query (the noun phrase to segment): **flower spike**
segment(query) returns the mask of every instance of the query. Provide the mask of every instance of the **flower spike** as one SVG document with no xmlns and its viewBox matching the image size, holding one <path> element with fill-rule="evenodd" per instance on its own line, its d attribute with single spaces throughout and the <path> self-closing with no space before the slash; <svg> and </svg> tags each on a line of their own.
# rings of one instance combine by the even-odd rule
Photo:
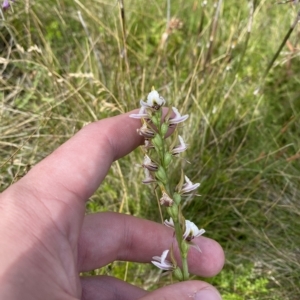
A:
<svg viewBox="0 0 300 300">
<path fill-rule="evenodd" d="M 179 174 L 180 180 L 175 188 L 171 181 L 172 177 L 170 173 L 172 169 L 177 173 L 177 168 L 172 163 L 174 156 L 178 156 L 188 148 L 182 136 L 177 133 L 177 129 L 181 127 L 176 125 L 188 120 L 189 114 L 181 115 L 177 108 L 169 105 L 167 114 L 164 113 L 162 108 L 166 102 L 165 100 L 153 87 L 146 99 L 140 100 L 140 109 L 138 113 L 130 114 L 130 118 L 141 119 L 141 128 L 137 129 L 138 134 L 144 138 L 144 143 L 143 147 L 144 159 L 142 166 L 145 174 L 142 184 L 149 184 L 154 183 L 155 187 L 160 189 L 156 196 L 160 195 L 158 200 L 161 206 L 163 206 L 171 219 L 163 221 L 165 225 L 172 228 L 174 233 L 173 236 L 176 240 L 180 254 L 180 266 L 179 266 L 173 250 L 175 243 L 172 242 L 171 247 L 163 252 L 161 256 L 154 256 L 151 261 L 156 267 L 166 271 L 171 271 L 178 280 L 183 281 L 189 279 L 188 254 L 190 247 L 194 247 L 201 253 L 199 246 L 191 241 L 196 237 L 200 236 L 205 232 L 204 229 L 200 229 L 192 222 L 185 219 L 182 209 L 188 200 L 183 203 L 182 197 L 190 198 L 196 193 L 194 192 L 200 185 L 200 183 L 192 183 L 190 179 L 185 175 L 182 168 Z M 166 141 L 167 136 L 173 134 L 168 129 L 177 127 L 174 137 L 171 142 Z"/>
</svg>

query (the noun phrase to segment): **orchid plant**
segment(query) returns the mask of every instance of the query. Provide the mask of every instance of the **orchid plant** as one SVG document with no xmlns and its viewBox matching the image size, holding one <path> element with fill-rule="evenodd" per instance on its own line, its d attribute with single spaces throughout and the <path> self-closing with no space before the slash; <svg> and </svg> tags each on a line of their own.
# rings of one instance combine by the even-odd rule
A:
<svg viewBox="0 0 300 300">
<path fill-rule="evenodd" d="M 182 136 L 178 135 L 178 125 L 184 122 L 188 119 L 189 115 L 181 115 L 176 107 L 170 107 L 165 117 L 163 117 L 162 108 L 166 103 L 165 99 L 153 88 L 148 95 L 146 102 L 142 100 L 140 102 L 141 107 L 138 113 L 130 115 L 131 118 L 140 119 L 142 124 L 141 128 L 137 130 L 138 134 L 144 137 L 145 141 L 142 147 L 144 154 L 144 158 L 142 166 L 144 169 L 145 177 L 142 184 L 154 184 L 160 188 L 160 197 L 159 202 L 161 206 L 165 206 L 170 219 L 163 222 L 166 226 L 174 229 L 177 242 L 180 253 L 182 269 L 179 267 L 173 252 L 173 245 L 170 245 L 170 249 L 166 249 L 161 256 L 154 256 L 152 262 L 156 266 L 161 269 L 172 272 L 179 281 L 188 280 L 189 276 L 187 257 L 189 249 L 192 245 L 200 251 L 199 247 L 193 244 L 192 240 L 205 232 L 205 229 L 200 229 L 192 222 L 184 218 L 182 211 L 182 197 L 193 195 L 200 185 L 200 183 L 193 183 L 181 170 L 181 176 L 179 176 L 177 187 L 172 187 L 169 174 L 172 160 L 177 157 L 188 148 Z M 174 139 L 168 144 L 165 137 L 170 127 L 173 128 L 173 135 Z M 166 260 L 170 251 L 170 260 Z"/>
</svg>

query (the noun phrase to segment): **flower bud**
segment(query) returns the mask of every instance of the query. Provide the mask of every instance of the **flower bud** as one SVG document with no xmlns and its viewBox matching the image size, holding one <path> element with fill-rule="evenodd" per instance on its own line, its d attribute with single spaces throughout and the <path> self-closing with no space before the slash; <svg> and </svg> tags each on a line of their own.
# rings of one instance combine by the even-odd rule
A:
<svg viewBox="0 0 300 300">
<path fill-rule="evenodd" d="M 168 124 L 164 123 L 161 125 L 161 133 L 163 137 L 165 136 L 167 132 L 169 127 Z"/>
<path fill-rule="evenodd" d="M 160 123 L 160 120 L 157 115 L 154 114 L 151 118 L 151 120 L 156 127 L 159 127 Z"/>
<path fill-rule="evenodd" d="M 165 171 L 163 167 L 161 166 L 159 166 L 157 171 L 155 175 L 156 175 L 157 179 L 161 181 L 164 184 L 166 184 L 167 180 L 167 176 Z"/>
<path fill-rule="evenodd" d="M 178 206 L 174 204 L 172 206 L 167 208 L 167 211 L 169 215 L 170 215 L 173 220 L 173 222 L 177 222 L 178 220 Z"/>
<path fill-rule="evenodd" d="M 167 168 L 171 162 L 172 160 L 172 156 L 168 151 L 166 154 L 165 152 L 164 159 L 164 166 Z"/>
<path fill-rule="evenodd" d="M 181 248 L 181 249 L 183 257 L 185 257 L 186 259 L 187 255 L 189 249 L 189 246 L 184 239 L 183 241 L 182 239 Z"/>
<path fill-rule="evenodd" d="M 179 205 L 181 201 L 181 195 L 175 192 L 173 195 L 173 199 L 177 205 Z"/>
<path fill-rule="evenodd" d="M 178 281 L 183 281 L 183 275 L 181 270 L 178 266 L 173 272 L 174 275 L 176 279 L 180 280 Z"/>
<path fill-rule="evenodd" d="M 157 150 L 161 151 L 161 150 L 163 147 L 163 141 L 160 135 L 158 134 L 157 133 L 153 139 L 152 138 L 152 143 L 155 147 Z"/>
</svg>

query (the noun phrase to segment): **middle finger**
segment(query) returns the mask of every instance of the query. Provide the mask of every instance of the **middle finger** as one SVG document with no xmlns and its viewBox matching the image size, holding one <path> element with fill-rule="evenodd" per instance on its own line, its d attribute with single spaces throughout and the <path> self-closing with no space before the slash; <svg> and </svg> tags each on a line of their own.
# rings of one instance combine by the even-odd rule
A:
<svg viewBox="0 0 300 300">
<path fill-rule="evenodd" d="M 86 215 L 79 241 L 78 257 L 79 271 L 89 271 L 103 266 L 116 260 L 149 263 L 153 256 L 160 256 L 164 250 L 170 249 L 172 243 L 176 244 L 173 230 L 163 225 L 150 221 L 123 214 L 109 212 Z M 188 258 L 189 268 L 190 272 L 197 275 L 208 277 L 215 275 L 222 269 L 224 262 L 224 254 L 220 245 L 214 240 L 202 236 L 192 241 L 200 247 L 201 253 L 192 247 L 189 252 Z M 179 254 L 175 246 L 175 255 L 178 260 Z"/>
</svg>

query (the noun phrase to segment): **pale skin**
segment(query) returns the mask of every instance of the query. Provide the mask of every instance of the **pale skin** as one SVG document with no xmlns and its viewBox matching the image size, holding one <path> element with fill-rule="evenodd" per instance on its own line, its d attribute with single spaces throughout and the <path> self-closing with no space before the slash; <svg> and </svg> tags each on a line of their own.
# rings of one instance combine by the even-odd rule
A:
<svg viewBox="0 0 300 300">
<path fill-rule="evenodd" d="M 87 300 L 102 299 L 114 299 L 131 300 L 135 299 L 216 300 L 222 299 L 215 288 L 204 282 L 197 280 L 177 283 L 149 292 L 109 276 L 80 277 L 78 273 L 99 268 L 117 260 L 145 263 L 149 263 L 153 256 L 160 256 L 164 250 L 168 249 L 174 240 L 172 229 L 160 224 L 127 215 L 109 212 L 85 215 L 85 203 L 103 181 L 113 161 L 124 156 L 144 142 L 135 130 L 141 126 L 139 120 L 129 118 L 129 113 L 95 122 L 86 126 L 50 155 L 32 168 L 25 176 L 2 193 L 0 199 L 0 299 L 44 299 L 58 299 L 62 300 L 81 299 Z M 205 277 L 215 275 L 222 269 L 224 262 L 224 252 L 218 243 L 206 237 L 200 237 L 193 240 L 201 247 L 202 253 L 198 253 L 196 249 L 189 250 L 189 269 L 191 273 Z"/>
</svg>

